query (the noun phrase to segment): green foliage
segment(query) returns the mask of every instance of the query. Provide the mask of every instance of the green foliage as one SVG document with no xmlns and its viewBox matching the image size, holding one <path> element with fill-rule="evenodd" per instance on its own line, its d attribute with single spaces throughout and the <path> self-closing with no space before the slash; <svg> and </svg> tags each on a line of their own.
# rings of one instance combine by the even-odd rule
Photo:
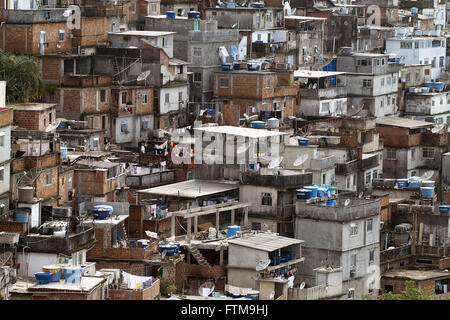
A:
<svg viewBox="0 0 450 320">
<path fill-rule="evenodd" d="M 378 296 L 377 299 L 380 300 L 433 300 L 434 298 L 433 289 L 431 288 L 425 292 L 419 291 L 415 286 L 414 281 L 405 281 L 406 290 L 398 294 L 395 294 L 391 292 L 388 292 Z"/>
<path fill-rule="evenodd" d="M 15 55 L 11 53 L 0 52 L 0 80 L 6 81 L 7 83 L 6 97 L 7 103 L 26 103 L 32 100 L 37 100 L 41 98 L 44 90 L 44 86 L 40 76 L 40 67 L 33 57 L 22 55 Z"/>
<path fill-rule="evenodd" d="M 160 291 L 163 296 L 169 296 L 174 292 L 177 290 L 176 286 L 170 283 L 167 279 L 163 278 L 161 278 L 160 283 Z"/>
</svg>

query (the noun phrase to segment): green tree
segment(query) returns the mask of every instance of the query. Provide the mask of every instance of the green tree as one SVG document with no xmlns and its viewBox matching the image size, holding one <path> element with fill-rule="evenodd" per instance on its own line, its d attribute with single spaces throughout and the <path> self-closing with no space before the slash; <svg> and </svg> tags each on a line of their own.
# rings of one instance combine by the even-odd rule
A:
<svg viewBox="0 0 450 320">
<path fill-rule="evenodd" d="M 379 300 L 431 300 L 435 299 L 432 287 L 424 292 L 419 291 L 415 286 L 414 281 L 405 281 L 406 290 L 398 294 L 395 294 L 391 292 L 383 293 L 376 298 Z"/>
<path fill-rule="evenodd" d="M 13 55 L 15 54 L 0 51 L 0 80 L 7 81 L 6 98 L 7 103 L 25 103 L 31 100 L 37 100 L 41 98 L 44 90 L 44 85 L 40 76 L 40 67 L 34 58 L 30 56 L 20 55 Z"/>
</svg>

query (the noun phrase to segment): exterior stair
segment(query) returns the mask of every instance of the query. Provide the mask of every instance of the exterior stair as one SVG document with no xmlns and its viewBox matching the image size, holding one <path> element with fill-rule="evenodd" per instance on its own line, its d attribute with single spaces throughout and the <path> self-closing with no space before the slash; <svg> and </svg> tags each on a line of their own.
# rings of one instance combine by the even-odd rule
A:
<svg viewBox="0 0 450 320">
<path fill-rule="evenodd" d="M 187 246 L 187 247 L 189 251 L 196 260 L 200 265 L 205 265 L 210 266 L 204 257 L 196 247 L 192 245 Z"/>
</svg>

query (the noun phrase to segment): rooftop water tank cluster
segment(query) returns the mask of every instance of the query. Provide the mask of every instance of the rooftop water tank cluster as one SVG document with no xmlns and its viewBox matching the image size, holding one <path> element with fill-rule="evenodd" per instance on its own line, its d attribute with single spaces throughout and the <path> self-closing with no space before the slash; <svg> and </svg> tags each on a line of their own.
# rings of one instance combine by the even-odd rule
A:
<svg viewBox="0 0 450 320">
<path fill-rule="evenodd" d="M 426 198 L 433 198 L 434 194 L 434 192 L 435 182 L 430 180 L 424 180 L 419 177 L 414 176 L 407 179 L 406 178 L 402 179 L 397 179 L 397 187 L 400 189 L 418 189 L 420 188 L 421 193 L 421 197 Z"/>
<path fill-rule="evenodd" d="M 320 198 L 320 200 L 324 200 L 322 205 L 331 206 L 337 206 L 336 194 L 337 196 L 337 188 L 332 186 L 321 186 L 316 184 L 311 186 L 306 186 L 301 189 L 296 190 L 297 199 L 302 200 L 306 200 Z"/>
</svg>

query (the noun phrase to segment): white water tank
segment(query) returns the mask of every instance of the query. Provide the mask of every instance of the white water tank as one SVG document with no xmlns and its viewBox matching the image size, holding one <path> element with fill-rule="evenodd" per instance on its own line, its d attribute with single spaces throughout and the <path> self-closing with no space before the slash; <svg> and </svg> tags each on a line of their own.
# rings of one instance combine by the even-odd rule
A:
<svg viewBox="0 0 450 320">
<path fill-rule="evenodd" d="M 276 118 L 271 118 L 269 119 L 268 120 L 268 128 L 278 128 L 280 123 L 280 120 Z"/>
</svg>

